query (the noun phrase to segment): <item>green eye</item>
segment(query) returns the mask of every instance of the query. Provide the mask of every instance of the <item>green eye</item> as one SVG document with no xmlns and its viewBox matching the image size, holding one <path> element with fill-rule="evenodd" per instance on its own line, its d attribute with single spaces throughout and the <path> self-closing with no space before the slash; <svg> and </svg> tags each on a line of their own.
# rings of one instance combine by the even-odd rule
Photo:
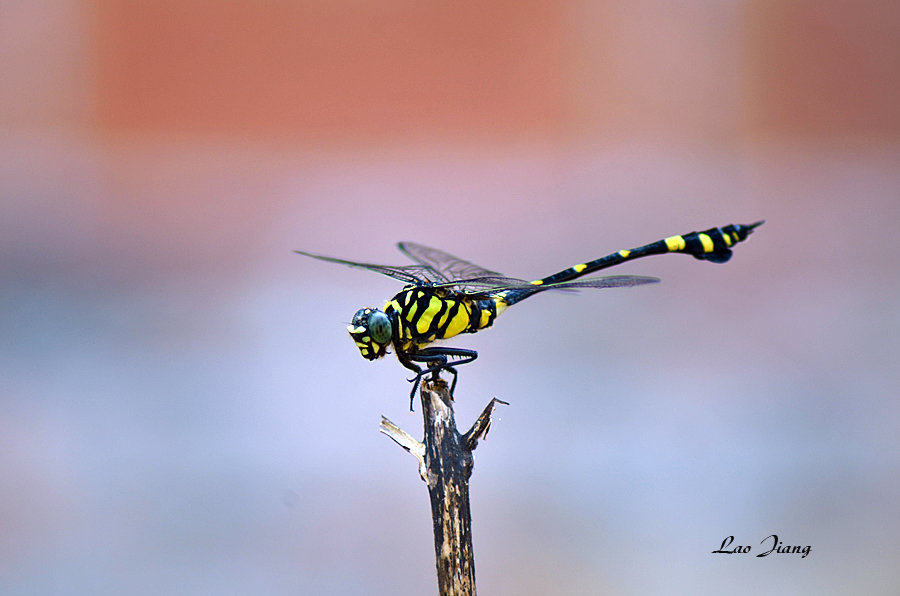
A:
<svg viewBox="0 0 900 596">
<path fill-rule="evenodd" d="M 391 323 L 387 315 L 383 312 L 376 310 L 369 315 L 368 322 L 368 330 L 373 341 L 380 344 L 385 344 L 390 341 L 392 333 Z"/>
</svg>

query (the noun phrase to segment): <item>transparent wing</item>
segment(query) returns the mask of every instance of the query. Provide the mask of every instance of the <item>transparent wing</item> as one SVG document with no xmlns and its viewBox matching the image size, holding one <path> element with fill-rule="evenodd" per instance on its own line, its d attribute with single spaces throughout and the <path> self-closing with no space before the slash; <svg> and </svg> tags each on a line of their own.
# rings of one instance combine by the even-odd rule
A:
<svg viewBox="0 0 900 596">
<path fill-rule="evenodd" d="M 509 290 L 526 290 L 530 293 L 548 290 L 575 290 L 589 288 L 600 288 L 627 287 L 660 282 L 659 278 L 642 276 L 621 275 L 590 278 L 553 284 L 537 285 L 521 279 L 496 276 L 486 276 L 475 278 L 458 280 L 439 285 L 456 288 L 474 298 L 486 297 L 492 294 Z"/>
<path fill-rule="evenodd" d="M 415 261 L 436 272 L 442 277 L 441 282 L 447 283 L 459 280 L 468 280 L 491 277 L 500 278 L 502 274 L 482 267 L 439 250 L 411 242 L 402 242 L 397 245 L 400 250 Z"/>
<path fill-rule="evenodd" d="M 527 290 L 531 293 L 549 290 L 574 290 L 588 288 L 626 287 L 659 282 L 658 278 L 626 275 L 597 277 L 537 286 L 526 280 L 504 276 L 438 250 L 413 243 L 400 243 L 399 249 L 421 264 L 401 266 L 390 266 L 339 259 L 296 250 L 296 253 L 324 261 L 377 272 L 412 285 L 432 284 L 462 292 L 474 298 L 486 297 L 507 290 Z"/>
<path fill-rule="evenodd" d="M 616 276 L 609 276 L 590 278 L 540 286 L 538 287 L 549 289 L 564 289 L 597 288 L 628 287 L 661 282 L 659 278 L 644 276 L 622 275 Z"/>
<path fill-rule="evenodd" d="M 296 253 L 324 261 L 372 271 L 400 280 L 409 284 L 418 285 L 426 283 L 440 283 L 445 281 L 444 277 L 430 266 L 425 265 L 390 266 L 352 261 L 319 255 L 297 250 Z"/>
</svg>

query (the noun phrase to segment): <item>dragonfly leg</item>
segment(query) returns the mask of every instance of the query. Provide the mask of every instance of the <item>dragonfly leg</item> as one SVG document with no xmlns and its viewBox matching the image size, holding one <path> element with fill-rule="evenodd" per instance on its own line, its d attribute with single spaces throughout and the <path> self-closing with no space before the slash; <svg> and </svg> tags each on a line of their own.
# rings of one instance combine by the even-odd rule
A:
<svg viewBox="0 0 900 596">
<path fill-rule="evenodd" d="M 450 391 L 452 397 L 457 381 L 457 372 L 455 367 L 474 361 L 478 357 L 477 351 L 459 348 L 439 347 L 432 347 L 423 349 L 413 354 L 404 354 L 414 367 L 413 361 L 426 363 L 426 368 L 417 372 L 416 383 L 413 391 L 413 395 L 421 377 L 431 372 L 433 380 L 438 378 L 438 373 L 442 370 L 446 370 L 453 376 Z M 454 362 L 449 362 L 449 358 L 457 358 Z"/>
<path fill-rule="evenodd" d="M 413 358 L 402 352 L 398 351 L 397 356 L 402 365 L 415 373 L 414 377 L 407 381 L 413 383 L 410 394 L 410 411 L 414 411 L 413 407 L 416 391 L 418 389 L 421 379 L 421 377 L 429 372 L 428 369 L 424 370 L 413 362 Z"/>
</svg>

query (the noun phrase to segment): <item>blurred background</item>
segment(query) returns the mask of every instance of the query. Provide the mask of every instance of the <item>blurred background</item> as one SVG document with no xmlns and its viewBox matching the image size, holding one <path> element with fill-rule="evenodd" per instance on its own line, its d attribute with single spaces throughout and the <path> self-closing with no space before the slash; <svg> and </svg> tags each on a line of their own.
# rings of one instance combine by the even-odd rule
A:
<svg viewBox="0 0 900 596">
<path fill-rule="evenodd" d="M 724 267 L 674 255 L 641 260 L 615 272 L 660 276 L 660 286 L 536 297 L 506 312 L 493 329 L 452 343 L 479 350 L 480 358 L 460 371 L 456 420 L 465 430 L 493 395 L 509 401 L 476 454 L 471 488 L 477 579 L 483 594 L 898 593 L 900 316 L 900 250 L 894 238 L 900 211 L 900 4 L 887 1 L 498 1 L 487 3 L 158 0 L 6 0 L 0 7 L 0 594 L 69 594 L 425 594 L 437 592 L 428 496 L 413 459 L 377 431 L 381 414 L 420 437 L 421 413 L 407 411 L 407 373 L 394 358 L 366 363 L 346 335 L 345 325 L 359 306 L 379 306 L 401 287 L 393 279 L 300 257 L 293 249 L 388 264 L 405 262 L 394 243 L 414 239 L 508 274 L 532 279 L 610 252 L 707 227 L 767 220 Z M 773 532 L 786 545 L 812 546 L 810 555 L 755 557 Z M 711 554 L 732 534 L 749 555 Z"/>
</svg>

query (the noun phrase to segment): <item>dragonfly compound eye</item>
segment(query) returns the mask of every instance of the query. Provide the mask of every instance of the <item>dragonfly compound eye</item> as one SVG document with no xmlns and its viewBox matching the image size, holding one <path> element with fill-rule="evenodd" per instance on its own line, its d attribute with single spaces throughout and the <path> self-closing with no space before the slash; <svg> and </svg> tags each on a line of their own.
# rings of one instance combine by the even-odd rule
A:
<svg viewBox="0 0 900 596">
<path fill-rule="evenodd" d="M 362 356 L 369 360 L 374 360 L 383 356 L 387 353 L 387 347 L 392 337 L 392 327 L 389 318 L 384 312 L 370 308 L 363 308 L 356 313 L 347 329 L 359 349 Z"/>
<path fill-rule="evenodd" d="M 369 314 L 368 321 L 368 327 L 372 340 L 380 344 L 385 344 L 390 341 L 392 332 L 390 320 L 384 312 L 378 310 L 374 310 Z"/>
</svg>

